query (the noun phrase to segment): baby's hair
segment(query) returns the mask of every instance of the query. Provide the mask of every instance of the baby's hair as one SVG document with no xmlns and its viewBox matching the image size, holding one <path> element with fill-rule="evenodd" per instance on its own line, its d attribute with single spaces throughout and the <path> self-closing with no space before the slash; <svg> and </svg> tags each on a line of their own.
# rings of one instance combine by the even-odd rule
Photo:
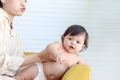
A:
<svg viewBox="0 0 120 80">
<path fill-rule="evenodd" d="M 72 36 L 73 36 L 84 33 L 86 34 L 85 42 L 84 43 L 86 49 L 88 46 L 88 38 L 89 38 L 88 34 L 86 30 L 83 26 L 79 25 L 72 25 L 68 27 L 64 33 L 61 38 L 61 39 L 63 43 L 63 37 L 69 34 Z"/>
</svg>

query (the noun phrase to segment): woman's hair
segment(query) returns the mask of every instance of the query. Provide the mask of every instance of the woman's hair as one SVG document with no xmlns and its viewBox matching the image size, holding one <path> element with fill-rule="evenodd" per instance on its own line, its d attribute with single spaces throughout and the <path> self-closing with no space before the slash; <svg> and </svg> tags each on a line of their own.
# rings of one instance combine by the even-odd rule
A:
<svg viewBox="0 0 120 80">
<path fill-rule="evenodd" d="M 84 43 L 86 49 L 88 46 L 88 38 L 89 38 L 88 34 L 86 30 L 83 26 L 79 25 L 72 25 L 68 27 L 64 33 L 61 38 L 61 39 L 63 43 L 63 37 L 69 34 L 72 36 L 73 36 L 84 33 L 86 34 L 85 42 Z"/>
<path fill-rule="evenodd" d="M 0 1 L 0 8 L 4 7 L 3 6 L 1 0 Z"/>
</svg>

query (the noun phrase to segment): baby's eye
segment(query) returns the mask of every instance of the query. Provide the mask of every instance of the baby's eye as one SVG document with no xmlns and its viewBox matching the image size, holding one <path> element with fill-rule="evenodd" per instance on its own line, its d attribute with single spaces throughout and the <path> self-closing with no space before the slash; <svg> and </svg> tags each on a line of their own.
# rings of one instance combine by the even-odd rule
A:
<svg viewBox="0 0 120 80">
<path fill-rule="evenodd" d="M 79 44 L 81 44 L 81 42 L 79 41 L 76 42 Z"/>
<path fill-rule="evenodd" d="M 72 40 L 72 38 L 67 38 L 70 40 Z"/>
</svg>

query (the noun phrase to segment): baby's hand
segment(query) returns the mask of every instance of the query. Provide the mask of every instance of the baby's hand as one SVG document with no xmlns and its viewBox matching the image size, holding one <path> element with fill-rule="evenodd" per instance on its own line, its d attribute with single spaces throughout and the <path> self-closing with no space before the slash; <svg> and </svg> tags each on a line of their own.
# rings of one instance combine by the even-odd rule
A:
<svg viewBox="0 0 120 80">
<path fill-rule="evenodd" d="M 62 61 L 61 56 L 61 54 L 65 53 L 64 52 L 63 45 L 62 47 L 61 43 L 54 42 L 56 43 L 52 43 L 47 46 L 43 53 L 47 54 L 46 55 L 46 57 L 48 57 L 50 59 L 60 63 L 62 62 L 61 59 Z"/>
<path fill-rule="evenodd" d="M 58 48 L 58 54 L 56 56 L 56 62 L 61 63 L 63 62 L 64 58 L 63 53 L 64 55 L 64 51 L 63 47 L 59 47 L 61 48 Z"/>
</svg>

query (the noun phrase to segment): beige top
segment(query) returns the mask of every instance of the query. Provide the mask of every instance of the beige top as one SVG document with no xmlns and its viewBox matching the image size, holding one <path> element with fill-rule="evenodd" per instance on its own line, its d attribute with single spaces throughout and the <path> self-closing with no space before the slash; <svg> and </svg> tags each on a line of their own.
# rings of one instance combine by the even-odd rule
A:
<svg viewBox="0 0 120 80">
<path fill-rule="evenodd" d="M 23 56 L 23 45 L 21 37 L 14 31 L 14 28 L 12 24 L 11 27 L 12 25 L 12 30 L 10 27 L 9 18 L 6 12 L 1 8 L 0 9 L 0 75 L 8 75 L 12 76 L 15 75 L 15 74 L 17 70 L 21 65 L 24 61 L 24 59 L 20 56 Z"/>
</svg>

